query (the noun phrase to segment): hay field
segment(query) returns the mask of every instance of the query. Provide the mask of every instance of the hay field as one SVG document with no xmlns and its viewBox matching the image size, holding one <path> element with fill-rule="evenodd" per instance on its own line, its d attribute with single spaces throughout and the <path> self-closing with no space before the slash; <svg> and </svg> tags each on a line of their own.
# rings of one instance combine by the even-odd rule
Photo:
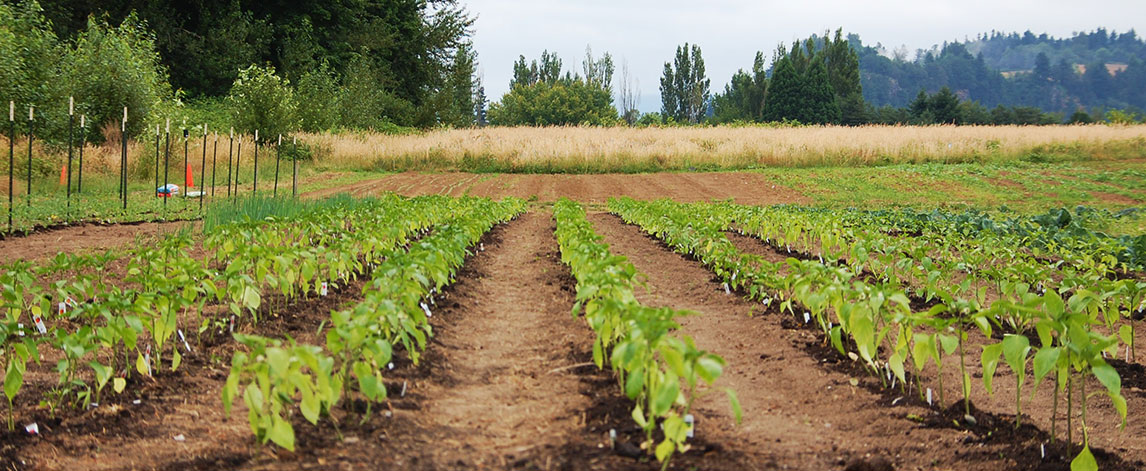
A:
<svg viewBox="0 0 1146 471">
<path fill-rule="evenodd" d="M 315 147 L 319 163 L 334 168 L 365 168 L 387 170 L 447 170 L 556 173 L 643 172 L 662 170 L 709 170 L 828 165 L 853 166 L 934 162 L 993 162 L 1020 159 L 1046 161 L 1134 158 L 1146 157 L 1146 125 L 1126 126 L 1091 125 L 1087 126 L 882 126 L 846 127 L 828 126 L 781 128 L 755 127 L 680 127 L 662 128 L 526 127 L 436 130 L 407 135 L 359 134 L 320 134 L 303 136 L 305 141 Z"/>
</svg>

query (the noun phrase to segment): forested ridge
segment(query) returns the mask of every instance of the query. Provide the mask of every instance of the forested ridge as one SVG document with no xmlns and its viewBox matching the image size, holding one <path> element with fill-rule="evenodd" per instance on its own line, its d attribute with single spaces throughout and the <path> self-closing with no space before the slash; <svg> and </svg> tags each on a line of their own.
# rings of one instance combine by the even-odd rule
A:
<svg viewBox="0 0 1146 471">
<path fill-rule="evenodd" d="M 1146 107 L 1146 42 L 1132 30 L 1120 33 L 1100 28 L 1089 32 L 1079 32 L 1068 38 L 1056 38 L 1044 34 L 991 32 L 963 42 L 953 42 L 912 53 L 903 48 L 888 51 L 882 45 L 866 46 L 857 35 L 849 35 L 849 41 L 859 56 L 865 100 L 875 105 L 907 106 L 921 89 L 935 92 L 946 85 L 962 99 L 976 101 L 989 108 L 997 105 L 1037 107 L 1045 111 L 1070 113 L 1080 109 L 1112 108 L 1142 110 Z"/>
</svg>

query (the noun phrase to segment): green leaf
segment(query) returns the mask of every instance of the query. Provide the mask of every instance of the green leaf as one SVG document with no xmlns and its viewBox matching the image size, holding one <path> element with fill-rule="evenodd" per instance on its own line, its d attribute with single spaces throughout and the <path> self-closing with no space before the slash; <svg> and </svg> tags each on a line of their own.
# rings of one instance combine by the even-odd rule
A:
<svg viewBox="0 0 1146 471">
<path fill-rule="evenodd" d="M 1096 365 L 1092 365 L 1091 370 L 1094 376 L 1106 387 L 1109 392 L 1120 394 L 1121 388 L 1121 382 L 1118 372 L 1111 366 L 1103 362 Z"/>
<path fill-rule="evenodd" d="M 1061 349 L 1058 347 L 1044 347 L 1039 350 L 1034 357 L 1033 361 L 1035 378 L 1034 389 L 1037 389 L 1039 384 L 1055 367 L 1061 354 Z"/>
<path fill-rule="evenodd" d="M 117 377 L 112 380 L 113 385 L 113 389 L 117 394 L 122 393 L 125 388 L 126 384 L 126 380 L 121 377 Z"/>
<path fill-rule="evenodd" d="M 706 383 L 711 384 L 723 373 L 724 362 L 720 357 L 713 355 L 706 355 L 697 359 L 696 368 L 697 373 Z"/>
<path fill-rule="evenodd" d="M 634 408 L 631 414 L 634 421 L 643 429 L 648 429 L 648 423 L 645 417 L 642 408 L 638 403 Z"/>
<path fill-rule="evenodd" d="M 660 384 L 653 393 L 652 411 L 653 415 L 659 417 L 664 415 L 668 412 L 680 393 L 680 389 L 679 382 L 675 376 L 667 375 L 665 381 Z"/>
<path fill-rule="evenodd" d="M 137 355 L 136 367 L 137 371 L 142 375 L 148 375 L 148 366 L 142 354 Z"/>
<path fill-rule="evenodd" d="M 731 408 L 735 419 L 738 424 L 742 422 L 742 408 L 737 396 L 734 390 L 730 388 L 725 388 L 724 390 L 729 399 Z"/>
<path fill-rule="evenodd" d="M 939 341 L 941 345 L 944 352 L 948 355 L 954 354 L 957 349 L 959 344 L 959 340 L 957 336 L 953 335 L 943 334 L 938 334 Z"/>
<path fill-rule="evenodd" d="M 1084 446 L 1083 450 L 1071 461 L 1071 471 L 1098 471 L 1098 466 L 1095 458 L 1091 452 L 1088 446 Z"/>
<path fill-rule="evenodd" d="M 641 367 L 639 367 L 629 372 L 627 379 L 626 377 L 625 390 L 626 396 L 630 399 L 635 400 L 642 391 L 645 383 L 645 370 Z"/>
<path fill-rule="evenodd" d="M 9 361 L 4 383 L 4 392 L 9 401 L 12 401 L 21 388 L 23 383 L 24 369 L 15 358 Z"/>
<path fill-rule="evenodd" d="M 997 343 L 989 345 L 983 346 L 981 361 L 983 373 L 983 383 L 989 394 L 993 394 L 992 385 L 993 380 L 998 363 L 1004 347 L 1002 343 Z"/>
<path fill-rule="evenodd" d="M 666 439 L 656 446 L 655 450 L 655 454 L 658 461 L 662 462 L 666 460 L 673 452 L 675 448 L 674 443 Z"/>
<path fill-rule="evenodd" d="M 272 419 L 272 425 L 268 435 L 269 439 L 281 447 L 294 452 L 295 438 L 294 432 L 290 423 L 275 415 Z"/>
</svg>

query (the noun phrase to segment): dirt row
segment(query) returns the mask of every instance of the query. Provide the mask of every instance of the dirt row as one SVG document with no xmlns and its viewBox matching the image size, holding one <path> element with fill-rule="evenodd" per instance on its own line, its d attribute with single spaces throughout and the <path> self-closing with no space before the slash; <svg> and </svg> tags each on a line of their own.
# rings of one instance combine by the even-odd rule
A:
<svg viewBox="0 0 1146 471">
<path fill-rule="evenodd" d="M 354 399 L 336 407 L 337 429 L 328 420 L 315 427 L 296 419 L 298 453 L 254 445 L 240 401 L 231 419 L 223 419 L 220 395 L 234 344 L 224 332 L 196 348 L 178 371 L 132 383 L 126 393 L 91 411 L 70 414 L 54 422 L 28 401 L 43 391 L 25 390 L 20 414 L 33 413 L 43 426 L 40 437 L 4 433 L 0 453 L 4 469 L 488 469 L 653 470 L 657 464 L 635 459 L 640 434 L 629 417 L 630 406 L 613 379 L 590 364 L 592 331 L 570 313 L 576 286 L 560 259 L 550 213 L 532 212 L 487 234 L 451 285 L 435 301 L 431 323 L 435 335 L 417 366 L 400 353 L 388 378 L 389 402 L 367 409 Z M 693 450 L 672 463 L 671 469 L 924 470 L 1069 469 L 1062 459 L 1037 460 L 1038 443 L 1027 436 L 997 440 L 937 422 L 938 412 L 910 396 L 900 401 L 871 386 L 879 383 L 822 346 L 818 333 L 792 324 L 777 312 L 726 293 L 707 270 L 609 214 L 590 214 L 590 219 L 615 254 L 626 255 L 647 278 L 637 298 L 647 305 L 693 310 L 697 315 L 683 319 L 682 333 L 729 361 L 718 386 L 735 388 L 745 409 L 744 422 L 735 425 L 723 394 L 708 394 L 696 404 L 697 432 Z M 317 330 L 331 310 L 356 303 L 362 291 L 360 282 L 324 297 L 299 302 L 252 328 L 255 333 L 321 344 Z M 1136 428 L 1117 435 L 1095 399 L 1092 440 L 1110 452 L 1101 455 L 1105 469 L 1141 468 L 1143 436 Z M 1011 390 L 975 403 L 991 412 L 1005 413 Z M 609 430 L 618 433 L 617 450 L 610 449 Z M 1141 398 L 1132 398 L 1131 410 L 1145 410 Z M 1044 404 L 1030 403 L 1030 410 L 1049 410 Z"/>
<path fill-rule="evenodd" d="M 810 203 L 809 199 L 759 174 L 742 172 L 697 173 L 618 174 L 584 175 L 429 173 L 405 172 L 337 188 L 326 189 L 304 194 L 304 197 L 316 198 L 341 193 L 348 193 L 354 196 L 368 196 L 390 191 L 409 196 L 440 194 L 455 196 L 467 195 L 499 198 L 510 196 L 549 202 L 564 197 L 587 203 L 603 203 L 610 197 L 628 196 L 640 199 L 670 198 L 687 202 L 731 199 L 743 204 L 766 205 L 784 203 Z"/>
</svg>

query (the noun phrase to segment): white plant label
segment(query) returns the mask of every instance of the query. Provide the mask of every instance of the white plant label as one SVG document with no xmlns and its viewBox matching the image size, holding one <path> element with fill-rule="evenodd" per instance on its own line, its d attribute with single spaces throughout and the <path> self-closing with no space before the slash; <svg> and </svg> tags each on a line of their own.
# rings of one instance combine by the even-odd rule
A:
<svg viewBox="0 0 1146 471">
<path fill-rule="evenodd" d="M 78 303 L 71 297 L 67 297 L 69 298 L 66 298 L 64 304 L 71 308 L 75 308 L 78 307 Z"/>
<path fill-rule="evenodd" d="M 61 302 L 59 303 L 58 304 L 58 315 L 63 317 L 66 313 L 67 309 L 67 305 L 65 302 Z"/>
<path fill-rule="evenodd" d="M 723 288 L 727 296 L 731 294 L 730 289 L 728 283 L 723 283 Z"/>
<path fill-rule="evenodd" d="M 772 300 L 771 298 L 766 298 L 762 301 L 765 306 L 769 306 L 771 304 Z"/>
<path fill-rule="evenodd" d="M 18 323 L 17 326 L 17 330 L 18 336 L 23 337 L 25 336 L 24 327 L 23 323 Z"/>
<path fill-rule="evenodd" d="M 229 327 L 229 332 L 232 333 L 234 332 L 234 328 L 236 320 L 235 316 L 233 315 L 230 320 Z"/>
<path fill-rule="evenodd" d="M 684 422 L 688 425 L 688 430 L 686 435 L 689 439 L 694 438 L 695 426 L 695 417 L 691 414 L 686 414 L 684 418 Z"/>
<path fill-rule="evenodd" d="M 25 426 L 26 431 L 28 434 L 37 435 L 39 434 L 39 430 L 38 425 L 37 423 L 32 423 Z"/>
<path fill-rule="evenodd" d="M 420 302 L 419 304 L 425 313 L 427 317 L 432 317 L 432 314 L 429 308 L 425 302 Z"/>
<path fill-rule="evenodd" d="M 392 362 L 388 363 L 388 368 L 389 370 L 393 370 L 394 368 L 394 364 L 395 363 Z"/>
<path fill-rule="evenodd" d="M 483 243 L 479 243 L 479 249 L 484 252 L 484 243 L 482 242 Z"/>
<path fill-rule="evenodd" d="M 809 312 L 805 312 L 804 314 L 804 318 L 805 324 L 811 323 L 810 322 L 810 314 Z"/>
<path fill-rule="evenodd" d="M 146 349 L 144 357 L 144 361 L 146 366 L 148 376 L 152 376 L 152 371 L 150 357 L 151 351 L 151 347 L 149 343 Z"/>
<path fill-rule="evenodd" d="M 406 393 L 407 389 L 407 383 L 405 380 L 403 383 L 402 389 L 400 393 L 400 397 L 404 397 Z"/>
<path fill-rule="evenodd" d="M 929 406 L 933 404 L 932 397 L 932 389 L 928 388 L 926 392 L 926 399 Z"/>
<path fill-rule="evenodd" d="M 328 282 L 324 281 L 320 283 L 320 295 L 323 296 L 327 296 L 328 292 Z"/>
<path fill-rule="evenodd" d="M 36 327 L 40 334 L 46 334 L 47 330 L 46 326 L 40 316 L 36 315 L 37 316 L 33 316 L 33 320 Z"/>
<path fill-rule="evenodd" d="M 181 329 L 178 329 L 177 332 L 180 339 L 184 345 L 187 352 L 191 352 L 191 349 Z"/>
<path fill-rule="evenodd" d="M 1045 444 L 1040 444 L 1040 455 L 1041 459 L 1045 459 Z"/>
</svg>

